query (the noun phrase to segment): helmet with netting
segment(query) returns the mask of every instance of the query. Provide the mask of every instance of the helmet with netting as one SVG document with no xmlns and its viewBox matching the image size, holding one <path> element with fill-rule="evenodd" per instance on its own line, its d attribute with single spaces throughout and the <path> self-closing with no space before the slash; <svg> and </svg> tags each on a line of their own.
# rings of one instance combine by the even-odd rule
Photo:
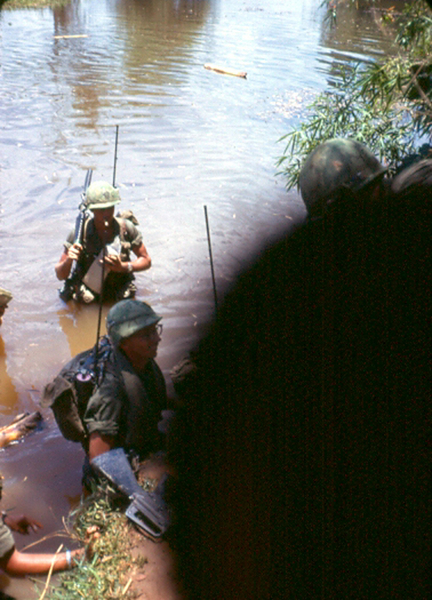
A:
<svg viewBox="0 0 432 600">
<path fill-rule="evenodd" d="M 109 183 L 104 181 L 98 181 L 91 184 L 86 191 L 86 206 L 91 210 L 108 208 L 112 207 L 120 202 L 120 195 L 118 189 L 114 187 Z"/>
<path fill-rule="evenodd" d="M 314 215 L 322 213 L 326 206 L 332 203 L 347 188 L 352 192 L 356 193 L 385 173 L 386 169 L 366 147 L 357 141 L 349 139 L 331 139 L 319 145 L 308 157 L 301 171 L 299 179 L 299 186 L 303 200 L 310 215 Z"/>
</svg>

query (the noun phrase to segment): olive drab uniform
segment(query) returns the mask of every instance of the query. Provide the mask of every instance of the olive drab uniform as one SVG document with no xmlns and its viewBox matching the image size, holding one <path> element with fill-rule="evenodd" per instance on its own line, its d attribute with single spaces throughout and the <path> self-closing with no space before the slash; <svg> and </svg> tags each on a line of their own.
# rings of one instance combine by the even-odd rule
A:
<svg viewBox="0 0 432 600">
<path fill-rule="evenodd" d="M 0 558 L 3 558 L 15 545 L 14 539 L 12 534 L 10 530 L 4 522 L 0 519 Z"/>
<path fill-rule="evenodd" d="M 117 215 L 113 220 L 114 230 L 109 238 L 102 241 L 97 232 L 94 220 L 87 211 L 95 211 L 112 208 L 120 202 L 119 190 L 106 181 L 98 181 L 89 185 L 85 193 L 85 199 L 82 204 L 86 210 L 80 210 L 80 216 L 84 214 L 84 225 L 79 223 L 78 231 L 70 232 L 65 244 L 65 251 L 66 255 L 74 243 L 79 242 L 83 247 L 73 275 L 67 279 L 60 293 L 60 297 L 66 301 L 72 298 L 88 303 L 96 299 L 102 294 L 105 300 L 119 300 L 135 296 L 136 289 L 132 273 L 117 273 L 104 268 L 103 259 L 104 253 L 111 254 L 120 254 L 121 260 L 129 262 L 130 250 L 139 248 L 142 244 L 141 234 L 135 226 L 138 222 L 131 211 Z"/>
<path fill-rule="evenodd" d="M 107 244 L 117 247 L 122 261 L 129 262 L 130 258 L 130 252 L 133 247 L 139 247 L 142 242 L 142 235 L 130 218 L 114 217 L 114 234 L 113 238 L 108 240 Z M 85 221 L 83 235 L 83 249 L 77 266 L 80 282 L 84 279 L 93 262 L 99 255 L 105 246 L 97 233 L 94 224 L 93 218 L 90 218 Z M 124 291 L 131 285 L 135 278 L 132 273 L 119 273 L 109 272 L 106 277 L 104 284 L 104 298 L 124 298 Z M 67 250 L 74 244 L 74 231 L 71 231 L 65 243 L 65 249 Z"/>
<path fill-rule="evenodd" d="M 95 358 L 94 348 L 79 354 L 66 364 L 54 380 L 45 386 L 41 403 L 43 407 L 51 407 L 62 435 L 69 440 L 81 443 L 85 451 L 88 452 L 88 436 L 95 431 L 115 438 L 116 444 L 143 457 L 150 452 L 161 449 L 162 439 L 158 432 L 158 423 L 161 419 L 161 411 L 167 408 L 167 397 L 165 381 L 156 361 L 150 361 L 143 373 L 137 374 L 121 351 L 115 349 L 106 335 L 99 340 L 97 366 L 94 362 Z M 77 375 L 91 372 L 95 373 L 89 388 L 77 381 Z"/>
<path fill-rule="evenodd" d="M 84 414 L 84 422 L 88 435 L 96 431 L 101 434 L 114 437 L 116 447 L 122 447 L 127 451 L 132 450 L 142 458 L 152 452 L 162 449 L 163 439 L 158 430 L 158 423 L 161 419 L 161 411 L 167 408 L 167 397 L 165 381 L 160 369 L 154 360 L 150 360 L 143 373 L 138 373 L 134 370 L 124 354 L 116 348 L 105 366 L 104 378 L 88 402 L 87 409 Z"/>
<path fill-rule="evenodd" d="M 2 518 L 0 518 L 0 558 L 3 558 L 6 554 L 12 550 L 15 545 L 14 539 L 12 534 L 9 528 L 7 527 Z M 2 496 L 2 480 L 3 478 L 0 474 L 0 501 Z"/>
</svg>

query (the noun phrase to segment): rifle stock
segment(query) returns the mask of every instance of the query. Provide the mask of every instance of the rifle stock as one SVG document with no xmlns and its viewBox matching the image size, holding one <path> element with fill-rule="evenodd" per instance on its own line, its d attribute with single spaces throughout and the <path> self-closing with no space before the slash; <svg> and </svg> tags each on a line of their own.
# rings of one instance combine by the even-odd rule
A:
<svg viewBox="0 0 432 600">
<path fill-rule="evenodd" d="M 87 215 L 86 198 L 86 192 L 91 182 L 93 170 L 92 169 L 88 169 L 86 176 L 79 206 L 79 212 L 76 221 L 75 226 L 74 243 L 82 243 L 84 224 Z M 59 292 L 59 296 L 63 301 L 68 302 L 73 296 L 78 280 L 77 262 L 75 261 L 73 265 L 69 276 L 65 281 Z"/>
<path fill-rule="evenodd" d="M 138 484 L 123 448 L 116 448 L 94 458 L 91 463 L 93 468 L 108 479 L 113 485 L 129 499 L 130 503 L 125 513 L 128 518 L 146 535 L 153 539 L 161 538 L 168 528 L 170 519 L 167 507 L 159 491 L 147 492 Z M 158 485 L 159 490 L 162 486 L 165 480 Z"/>
</svg>

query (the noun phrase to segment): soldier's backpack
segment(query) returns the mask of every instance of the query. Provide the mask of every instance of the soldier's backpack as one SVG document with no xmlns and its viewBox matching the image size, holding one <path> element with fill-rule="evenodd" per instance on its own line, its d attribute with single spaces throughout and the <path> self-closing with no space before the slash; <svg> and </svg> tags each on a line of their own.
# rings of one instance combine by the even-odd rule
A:
<svg viewBox="0 0 432 600">
<path fill-rule="evenodd" d="M 68 440 L 85 444 L 87 434 L 83 419 L 87 404 L 97 385 L 102 379 L 107 361 L 113 349 L 108 337 L 104 335 L 99 341 L 96 353 L 96 346 L 80 353 L 69 361 L 61 370 L 54 380 L 45 386 L 40 405 L 44 407 L 50 407 L 53 411 L 56 422 L 63 436 Z"/>
</svg>

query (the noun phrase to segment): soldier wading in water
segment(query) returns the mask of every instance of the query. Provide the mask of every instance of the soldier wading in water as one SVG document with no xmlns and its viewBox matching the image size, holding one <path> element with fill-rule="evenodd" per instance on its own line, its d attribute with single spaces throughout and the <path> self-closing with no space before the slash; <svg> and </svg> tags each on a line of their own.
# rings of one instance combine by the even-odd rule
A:
<svg viewBox="0 0 432 600">
<path fill-rule="evenodd" d="M 114 206 L 120 202 L 119 190 L 107 182 L 101 181 L 90 184 L 86 194 L 86 206 L 94 215 L 85 220 L 82 244 L 74 242 L 74 231 L 71 231 L 65 243 L 63 252 L 55 268 L 56 275 L 59 280 L 66 280 L 70 275 L 73 262 L 77 260 L 78 280 L 73 299 L 87 303 L 98 299 L 101 291 L 101 271 L 102 257 L 104 256 L 105 277 L 103 288 L 103 299 L 119 300 L 133 297 L 136 290 L 133 273 L 151 268 L 151 259 L 142 240 L 142 236 L 132 219 L 114 216 Z M 136 255 L 136 260 L 131 260 L 130 250 Z"/>
</svg>

